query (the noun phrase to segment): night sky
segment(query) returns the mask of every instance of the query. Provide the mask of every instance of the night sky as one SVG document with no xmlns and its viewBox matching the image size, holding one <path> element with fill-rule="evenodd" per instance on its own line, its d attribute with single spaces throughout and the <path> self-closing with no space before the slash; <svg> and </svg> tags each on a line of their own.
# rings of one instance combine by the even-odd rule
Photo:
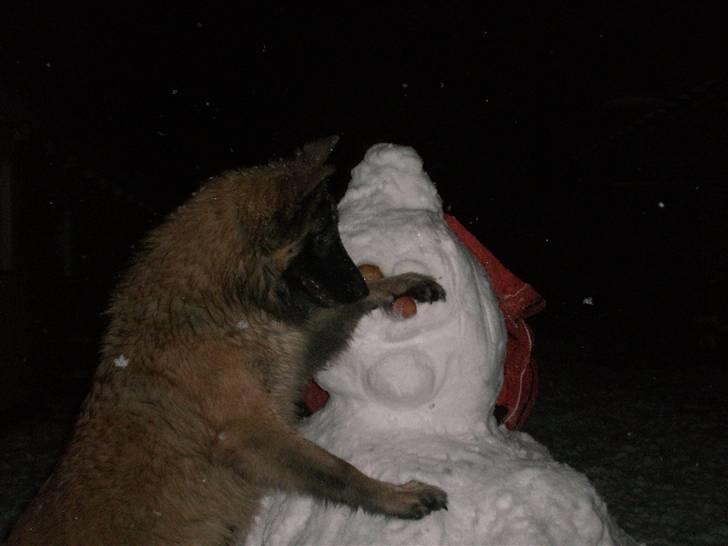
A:
<svg viewBox="0 0 728 546">
<path fill-rule="evenodd" d="M 697 340 L 691 326 L 699 316 L 726 317 L 726 206 L 728 87 L 725 71 L 726 38 L 717 14 L 691 4 L 679 9 L 654 4 L 585 10 L 554 3 L 541 7 L 500 3 L 472 10 L 446 4 L 398 3 L 395 7 L 361 3 L 333 9 L 302 3 L 261 8 L 157 7 L 151 5 L 74 10 L 62 3 L 4 2 L 0 10 L 0 121 L 13 135 L 13 257 L 4 274 L 26 279 L 35 329 L 48 334 L 47 352 L 82 331 L 85 346 L 93 346 L 96 330 L 85 328 L 103 308 L 109 290 L 141 234 L 181 203 L 200 181 L 224 169 L 286 156 L 307 140 L 334 133 L 343 135 L 334 158 L 342 181 L 370 145 L 383 141 L 412 145 L 420 153 L 448 208 L 517 275 L 534 285 L 548 300 L 541 333 L 567 337 L 575 324 L 592 329 L 598 353 L 609 359 L 618 339 L 656 354 L 682 334 L 686 347 Z"/>
</svg>

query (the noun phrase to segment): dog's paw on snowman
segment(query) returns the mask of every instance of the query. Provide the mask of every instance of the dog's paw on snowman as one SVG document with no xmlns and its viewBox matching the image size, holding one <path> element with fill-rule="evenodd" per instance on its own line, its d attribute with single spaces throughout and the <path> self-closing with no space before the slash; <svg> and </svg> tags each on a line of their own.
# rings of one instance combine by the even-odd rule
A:
<svg viewBox="0 0 728 546">
<path fill-rule="evenodd" d="M 447 511 L 447 493 L 439 488 L 416 480 L 412 480 L 404 484 L 395 486 L 383 501 L 386 507 L 384 511 L 387 515 L 403 519 L 421 519 L 433 512 L 443 509 Z"/>
<path fill-rule="evenodd" d="M 369 282 L 370 294 L 369 299 L 382 304 L 390 304 L 400 296 L 411 296 L 416 302 L 431 303 L 446 300 L 445 289 L 430 276 L 417 273 L 405 273 Z"/>
</svg>

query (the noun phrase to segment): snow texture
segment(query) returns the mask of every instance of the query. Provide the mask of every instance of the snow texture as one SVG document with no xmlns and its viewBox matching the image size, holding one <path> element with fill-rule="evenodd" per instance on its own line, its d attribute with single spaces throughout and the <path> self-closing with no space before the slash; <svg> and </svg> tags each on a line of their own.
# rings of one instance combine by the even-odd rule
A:
<svg viewBox="0 0 728 546">
<path fill-rule="evenodd" d="M 382 143 L 371 148 L 353 172 L 349 190 L 340 203 L 342 241 L 356 262 L 377 264 L 386 276 L 411 270 L 432 275 L 446 288 L 448 301 L 419 305 L 415 317 L 397 322 L 378 310 L 361 321 L 350 348 L 316 378 L 331 394 L 330 402 L 303 425 L 302 434 L 376 478 L 401 484 L 413 478 L 442 487 L 449 495 L 449 509 L 432 514 L 419 521 L 405 521 L 321 503 L 308 497 L 275 493 L 267 496 L 246 544 L 360 544 L 509 544 L 590 545 L 635 544 L 612 520 L 604 503 L 585 476 L 551 458 L 547 449 L 525 433 L 508 431 L 495 423 L 492 410 L 501 384 L 505 333 L 497 302 L 482 269 L 445 226 L 438 191 L 423 170 L 421 160 L 414 149 Z"/>
</svg>

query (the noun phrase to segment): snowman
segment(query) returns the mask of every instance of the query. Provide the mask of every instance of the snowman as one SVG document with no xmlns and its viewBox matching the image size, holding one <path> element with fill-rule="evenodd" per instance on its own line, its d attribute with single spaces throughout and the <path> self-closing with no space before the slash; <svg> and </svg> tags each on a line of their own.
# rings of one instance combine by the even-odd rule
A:
<svg viewBox="0 0 728 546">
<path fill-rule="evenodd" d="M 432 275 L 446 290 L 448 299 L 424 307 L 405 319 L 380 308 L 360 321 L 349 348 L 315 378 L 331 397 L 325 407 L 306 420 L 301 431 L 308 438 L 375 478 L 396 483 L 418 480 L 441 487 L 448 493 L 448 510 L 435 512 L 417 522 L 388 518 L 294 494 L 272 493 L 266 497 L 245 545 L 309 544 L 314 545 L 506 544 L 597 545 L 633 543 L 612 521 L 605 505 L 585 476 L 553 460 L 545 448 L 525 433 L 511 431 L 497 424 L 492 414 L 502 380 L 506 336 L 502 314 L 483 269 L 447 226 L 436 188 L 423 169 L 422 161 L 413 148 L 381 143 L 368 150 L 363 161 L 352 172 L 352 180 L 339 206 L 341 239 L 356 264 L 375 264 L 385 276 L 411 271 Z"/>
</svg>

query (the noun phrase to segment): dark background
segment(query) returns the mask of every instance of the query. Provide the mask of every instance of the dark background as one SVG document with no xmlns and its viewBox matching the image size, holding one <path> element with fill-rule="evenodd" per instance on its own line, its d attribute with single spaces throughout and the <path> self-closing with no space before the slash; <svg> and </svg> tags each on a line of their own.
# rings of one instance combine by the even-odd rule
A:
<svg viewBox="0 0 728 546">
<path fill-rule="evenodd" d="M 726 351 L 728 273 L 726 209 L 728 86 L 725 71 L 726 38 L 718 14 L 699 6 L 668 7 L 659 3 L 591 8 L 495 3 L 475 10 L 451 4 L 347 5 L 336 10 L 306 3 L 258 8 L 119 6 L 75 10 L 62 3 L 3 3 L 0 9 L 1 252 L 2 410 L 10 416 L 38 406 L 51 395 L 81 395 L 93 368 L 107 295 L 141 235 L 185 199 L 201 180 L 225 168 L 258 163 L 289 153 L 308 140 L 335 132 L 343 136 L 335 158 L 343 179 L 371 144 L 384 141 L 412 145 L 419 152 L 447 207 L 509 268 L 540 291 L 549 304 L 534 321 L 537 339 L 583 353 L 584 366 L 626 367 L 647 361 L 672 366 L 700 367 Z"/>
</svg>

